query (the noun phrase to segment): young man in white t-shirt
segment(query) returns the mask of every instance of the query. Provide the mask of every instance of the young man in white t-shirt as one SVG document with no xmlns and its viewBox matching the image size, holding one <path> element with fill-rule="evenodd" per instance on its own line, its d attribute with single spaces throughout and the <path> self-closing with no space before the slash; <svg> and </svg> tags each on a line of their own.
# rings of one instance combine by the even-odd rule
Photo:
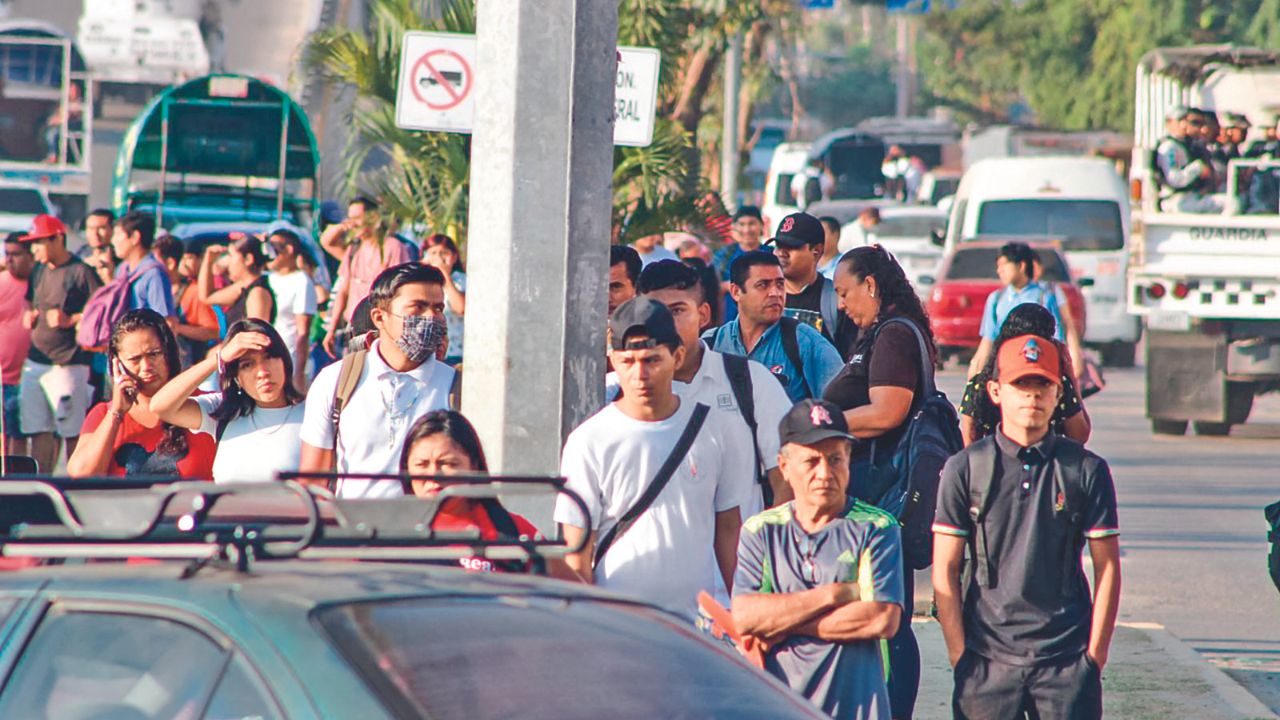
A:
<svg viewBox="0 0 1280 720">
<path fill-rule="evenodd" d="M 317 310 L 317 299 L 315 286 L 308 274 L 299 268 L 298 255 L 304 251 L 301 240 L 294 232 L 286 229 L 278 229 L 269 236 L 268 241 L 276 256 L 268 265 L 268 282 L 276 301 L 276 319 L 273 324 L 291 353 L 294 371 L 293 383 L 300 392 L 306 392 L 308 374 L 307 367 L 310 351 L 310 334 L 311 320 Z"/>
<path fill-rule="evenodd" d="M 309 389 L 300 438 L 303 444 L 299 471 L 377 474 L 398 472 L 400 453 L 408 428 L 422 415 L 432 410 L 447 409 L 455 371 L 434 357 L 445 336 L 443 278 L 438 269 L 415 263 L 407 263 L 384 270 L 374 281 L 370 294 L 371 318 L 379 333 L 367 352 L 360 378 L 337 423 L 336 440 L 332 411 L 342 363 L 334 363 L 321 371 Z M 340 481 L 336 492 L 343 497 L 371 498 L 400 496 L 404 493 L 399 480 L 372 480 L 353 478 Z"/>
<path fill-rule="evenodd" d="M 660 261 L 645 268 L 638 282 L 641 295 L 664 304 L 671 313 L 685 353 L 683 361 L 675 370 L 673 387 L 676 394 L 691 402 L 706 404 L 712 411 L 708 421 L 722 424 L 728 452 L 734 459 L 749 458 L 753 467 L 759 457 L 761 471 L 770 486 L 774 505 L 790 500 L 790 489 L 778 470 L 778 425 L 792 405 L 783 387 L 764 365 L 744 358 L 750 375 L 750 388 L 756 427 L 754 435 L 740 407 L 722 354 L 711 350 L 700 340 L 700 334 L 710 324 L 710 307 L 697 271 L 688 265 L 674 261 Z M 757 486 L 741 509 L 743 518 L 749 518 L 766 508 L 763 488 Z M 616 385 L 616 374 L 610 374 L 610 385 Z M 610 387 L 609 397 L 615 396 L 614 387 Z"/>
<path fill-rule="evenodd" d="M 584 518 L 576 505 L 562 496 L 557 502 L 555 516 L 570 547 L 586 539 L 584 549 L 565 558 L 572 569 L 603 587 L 644 599 L 694 621 L 698 591 L 714 592 L 718 584 L 731 586 L 736 560 L 736 537 L 742 521 L 740 510 L 754 489 L 750 460 L 727 453 L 721 423 L 705 421 L 665 487 L 628 529 L 618 534 L 594 568 L 595 547 L 639 501 L 678 442 L 695 413 L 697 403 L 684 401 L 672 391 L 673 376 L 685 353 L 670 312 L 660 302 L 637 297 L 619 306 L 610 321 L 612 358 L 623 394 L 572 432 L 562 454 L 562 472 L 569 488 L 583 498 L 590 516 Z"/>
</svg>

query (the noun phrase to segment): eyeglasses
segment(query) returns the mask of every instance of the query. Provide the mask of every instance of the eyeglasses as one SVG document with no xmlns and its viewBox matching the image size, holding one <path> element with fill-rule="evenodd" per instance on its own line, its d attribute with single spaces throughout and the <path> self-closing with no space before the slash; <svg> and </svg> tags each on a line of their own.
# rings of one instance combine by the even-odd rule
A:
<svg viewBox="0 0 1280 720">
<path fill-rule="evenodd" d="M 800 550 L 802 555 L 801 568 L 803 579 L 812 586 L 818 584 L 817 575 L 817 569 L 814 557 L 815 548 L 812 538 L 806 534 L 802 534 L 800 538 Z"/>
</svg>

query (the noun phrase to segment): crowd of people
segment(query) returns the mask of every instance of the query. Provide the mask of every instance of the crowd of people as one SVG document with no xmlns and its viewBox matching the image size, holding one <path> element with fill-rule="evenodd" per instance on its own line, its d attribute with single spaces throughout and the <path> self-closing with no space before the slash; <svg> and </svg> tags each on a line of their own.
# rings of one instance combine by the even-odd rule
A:
<svg viewBox="0 0 1280 720">
<path fill-rule="evenodd" d="M 924 478 L 908 469 L 926 407 L 940 399 L 934 383 L 937 354 L 925 309 L 896 259 L 880 245 L 858 245 L 840 255 L 839 223 L 800 212 L 784 217 L 767 239 L 759 209 L 744 206 L 733 217 L 733 241 L 712 254 L 706 246 L 667 257 L 651 245 L 610 249 L 606 405 L 568 434 L 560 472 L 587 510 L 561 497 L 553 510 L 558 532 L 576 552 L 547 568 L 551 575 L 640 597 L 708 630 L 708 602 L 729 609 L 739 642 L 758 651 L 765 669 L 835 718 L 911 718 L 920 682 L 920 650 L 913 634 L 914 572 L 932 565 L 937 611 L 955 673 L 954 714 L 962 718 L 1101 717 L 1101 684 L 1119 596 L 1118 524 L 1113 483 L 1106 462 L 1084 448 L 1090 429 L 1058 294 L 1033 287 L 1024 245 L 1003 248 L 1000 262 L 1017 266 L 989 302 L 990 325 L 957 419 L 946 406 L 956 443 Z M 6 271 L 0 275 L 0 347 L 7 453 L 30 452 L 43 472 L 53 472 L 64 444 L 68 476 L 170 475 L 224 482 L 266 482 L 285 471 L 341 478 L 332 489 L 341 498 L 433 496 L 451 475 L 488 472 L 479 437 L 457 409 L 466 285 L 459 247 L 447 236 L 432 235 L 416 247 L 393 233 L 373 200 L 358 198 L 320 236 L 319 245 L 339 267 L 333 288 L 316 281 L 320 263 L 296 234 L 283 229 L 199 248 L 158 233 L 150 215 L 95 212 L 85 224 L 86 260 L 67 250 L 67 227 L 42 215 L 30 232 L 6 237 Z M 449 499 L 438 521 L 493 537 L 537 535 L 539 529 L 493 500 Z M 106 296 L 120 301 L 100 347 L 83 344 Z M 1086 544 L 1094 561 L 1092 593 L 1081 560 Z M 508 569 L 473 558 L 463 566 L 477 572 Z M 888 488 L 906 488 L 906 504 L 888 503 Z"/>
<path fill-rule="evenodd" d="M 1165 115 L 1166 133 L 1154 150 L 1153 166 L 1161 210 L 1196 213 L 1258 213 L 1275 214 L 1280 212 L 1280 178 L 1277 174 L 1279 166 L 1266 163 L 1237 168 L 1234 189 L 1230 182 L 1231 161 L 1280 161 L 1280 143 L 1277 133 L 1280 117 L 1272 117 L 1262 129 L 1262 136 L 1250 143 L 1247 139 L 1252 125 L 1246 115 L 1230 112 L 1222 113 L 1222 121 L 1213 110 L 1184 106 L 1174 106 Z"/>
</svg>

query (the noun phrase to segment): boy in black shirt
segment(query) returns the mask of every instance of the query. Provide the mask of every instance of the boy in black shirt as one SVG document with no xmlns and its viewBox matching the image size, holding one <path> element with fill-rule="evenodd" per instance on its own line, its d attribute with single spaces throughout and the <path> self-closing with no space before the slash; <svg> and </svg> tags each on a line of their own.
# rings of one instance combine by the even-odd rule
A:
<svg viewBox="0 0 1280 720">
<path fill-rule="evenodd" d="M 1105 666 L 1118 609 L 1120 586 L 1118 523 L 1114 487 L 1107 463 L 1072 440 L 1049 433 L 1050 418 L 1062 392 L 1057 345 L 1034 335 L 1008 339 L 998 350 L 995 378 L 986 387 L 1001 412 L 1002 422 L 996 433 L 971 445 L 948 461 L 941 476 L 936 517 L 933 577 L 939 618 L 955 673 L 953 711 L 956 718 L 1010 718 L 1023 716 L 1080 720 L 1102 717 L 1101 669 Z M 1091 599 L 1080 553 L 1087 540 L 1093 563 L 1095 591 Z M 961 588 L 962 558 L 967 544 L 972 562 L 967 587 Z"/>
<path fill-rule="evenodd" d="M 781 264 L 786 282 L 786 314 L 819 330 L 836 348 L 842 360 L 848 360 L 858 336 L 857 327 L 840 308 L 833 283 L 819 272 L 819 260 L 823 257 L 825 246 L 825 231 L 821 222 L 814 216 L 802 212 L 789 215 L 782 220 L 775 235 L 770 241 Z"/>
</svg>

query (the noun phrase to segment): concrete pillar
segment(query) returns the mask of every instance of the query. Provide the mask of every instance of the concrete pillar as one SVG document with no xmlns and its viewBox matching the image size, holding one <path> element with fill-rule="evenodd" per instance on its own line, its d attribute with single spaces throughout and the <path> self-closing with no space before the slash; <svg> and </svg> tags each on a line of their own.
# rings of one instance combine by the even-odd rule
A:
<svg viewBox="0 0 1280 720">
<path fill-rule="evenodd" d="M 738 116 L 743 44 L 743 35 L 739 32 L 730 37 L 726 48 L 724 65 L 723 100 L 723 119 L 721 163 L 721 198 L 730 212 L 736 211 L 738 204 L 738 183 L 740 164 L 738 128 L 739 122 Z"/>
<path fill-rule="evenodd" d="M 477 11 L 476 109 L 472 143 L 463 410 L 478 428 L 493 472 L 555 474 L 564 435 L 603 404 L 604 338 L 610 218 L 617 18 L 616 0 L 478 0 Z"/>
</svg>

